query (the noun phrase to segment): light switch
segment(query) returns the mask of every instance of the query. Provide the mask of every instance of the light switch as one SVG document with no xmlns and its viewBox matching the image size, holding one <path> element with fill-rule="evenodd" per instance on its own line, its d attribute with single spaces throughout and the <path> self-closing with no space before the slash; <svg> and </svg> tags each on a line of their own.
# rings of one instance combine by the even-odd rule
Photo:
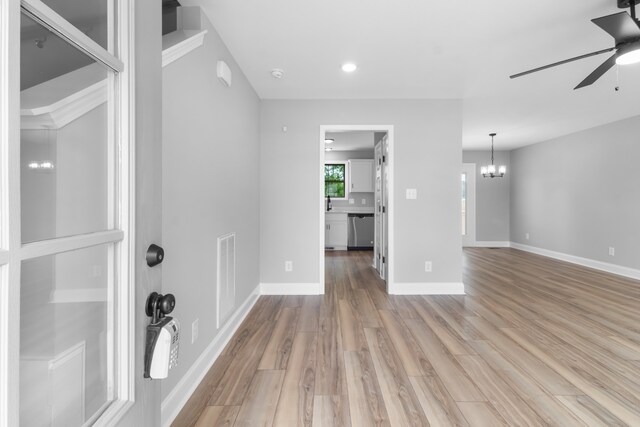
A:
<svg viewBox="0 0 640 427">
<path fill-rule="evenodd" d="M 417 189 L 406 189 L 406 199 L 417 199 Z"/>
</svg>

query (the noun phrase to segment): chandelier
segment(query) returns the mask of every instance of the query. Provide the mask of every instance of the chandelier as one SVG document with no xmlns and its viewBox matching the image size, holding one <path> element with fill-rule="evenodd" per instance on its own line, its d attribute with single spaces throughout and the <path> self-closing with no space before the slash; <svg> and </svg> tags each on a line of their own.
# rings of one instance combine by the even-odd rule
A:
<svg viewBox="0 0 640 427">
<path fill-rule="evenodd" d="M 484 178 L 488 177 L 492 178 L 499 177 L 503 177 L 506 171 L 506 166 L 502 165 L 497 167 L 497 174 L 496 171 L 496 167 L 494 164 L 494 138 L 496 135 L 496 133 L 492 133 L 488 135 L 491 137 L 491 164 L 486 166 L 481 166 L 481 173 Z"/>
</svg>

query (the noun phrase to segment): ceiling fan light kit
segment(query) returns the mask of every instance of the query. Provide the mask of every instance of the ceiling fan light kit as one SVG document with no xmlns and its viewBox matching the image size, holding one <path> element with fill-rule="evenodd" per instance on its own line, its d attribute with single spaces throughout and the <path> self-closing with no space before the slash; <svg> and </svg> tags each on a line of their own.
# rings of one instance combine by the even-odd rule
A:
<svg viewBox="0 0 640 427">
<path fill-rule="evenodd" d="M 494 163 L 494 137 L 498 134 L 494 133 L 488 134 L 491 138 L 491 164 L 486 166 L 481 166 L 481 173 L 483 177 L 488 178 L 503 177 L 506 172 L 506 166 L 502 165 L 496 167 Z"/>
<path fill-rule="evenodd" d="M 618 50 L 616 58 L 616 64 L 621 65 L 627 65 L 634 64 L 640 62 L 640 42 L 633 42 L 620 47 Z"/>
<path fill-rule="evenodd" d="M 640 22 L 636 17 L 635 7 L 640 1 L 640 0 L 617 0 L 618 8 L 630 8 L 630 13 L 622 12 L 598 18 L 592 19 L 592 22 L 613 37 L 615 42 L 615 46 L 564 60 L 523 72 L 509 76 L 512 79 L 539 71 L 596 55 L 613 51 L 617 51 L 596 69 L 573 89 L 578 89 L 592 84 L 596 81 L 615 65 L 626 65 L 640 62 Z"/>
</svg>

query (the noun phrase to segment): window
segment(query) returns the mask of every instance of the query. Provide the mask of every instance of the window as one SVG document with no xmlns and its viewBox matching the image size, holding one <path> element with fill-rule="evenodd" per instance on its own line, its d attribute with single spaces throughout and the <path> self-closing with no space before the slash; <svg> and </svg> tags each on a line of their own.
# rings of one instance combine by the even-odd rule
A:
<svg viewBox="0 0 640 427">
<path fill-rule="evenodd" d="M 347 198 L 346 189 L 346 162 L 333 162 L 331 163 L 325 163 L 325 196 L 329 196 L 333 198 Z"/>
</svg>

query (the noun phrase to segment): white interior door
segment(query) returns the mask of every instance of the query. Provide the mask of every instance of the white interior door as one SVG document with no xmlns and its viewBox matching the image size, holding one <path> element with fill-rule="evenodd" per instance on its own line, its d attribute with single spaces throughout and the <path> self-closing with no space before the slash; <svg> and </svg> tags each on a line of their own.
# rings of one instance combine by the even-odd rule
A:
<svg viewBox="0 0 640 427">
<path fill-rule="evenodd" d="M 389 269 L 389 207 L 390 169 L 388 166 L 389 158 L 389 144 L 388 137 L 386 134 L 381 141 L 382 145 L 382 201 L 382 253 L 381 276 L 387 284 L 387 289 L 389 285 L 388 275 Z"/>
<path fill-rule="evenodd" d="M 475 188 L 476 180 L 476 165 L 473 163 L 464 163 L 462 168 L 461 177 L 461 223 L 462 247 L 470 247 L 476 245 L 476 192 Z"/>
<path fill-rule="evenodd" d="M 380 275 L 382 260 L 382 178 L 382 142 L 378 141 L 374 147 L 375 177 L 375 192 L 374 196 L 375 200 L 374 211 L 375 220 L 374 235 L 374 256 L 373 263 L 374 267 Z"/>
</svg>

